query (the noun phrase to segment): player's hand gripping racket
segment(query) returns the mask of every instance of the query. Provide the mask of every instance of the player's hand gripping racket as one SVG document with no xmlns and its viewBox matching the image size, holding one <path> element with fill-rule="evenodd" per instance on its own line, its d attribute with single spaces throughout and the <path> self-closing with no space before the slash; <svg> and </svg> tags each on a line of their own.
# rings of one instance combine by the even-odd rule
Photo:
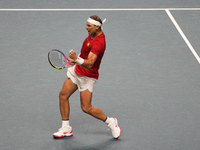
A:
<svg viewBox="0 0 200 150">
<path fill-rule="evenodd" d="M 48 54 L 48 58 L 49 62 L 54 68 L 59 69 L 63 69 L 67 67 L 67 66 L 71 64 L 69 61 L 69 60 L 65 54 L 59 50 L 55 49 L 52 49 Z"/>
</svg>

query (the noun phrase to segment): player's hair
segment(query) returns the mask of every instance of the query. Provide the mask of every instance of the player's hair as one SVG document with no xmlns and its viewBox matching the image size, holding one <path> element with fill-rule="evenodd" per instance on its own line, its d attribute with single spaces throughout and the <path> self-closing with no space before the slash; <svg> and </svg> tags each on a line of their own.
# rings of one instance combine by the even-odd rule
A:
<svg viewBox="0 0 200 150">
<path fill-rule="evenodd" d="M 96 15 L 92 15 L 94 16 L 90 16 L 90 18 L 95 20 L 101 23 L 102 25 L 102 20 L 100 19 L 101 18 Z M 101 26 L 99 29 L 101 30 Z"/>
</svg>

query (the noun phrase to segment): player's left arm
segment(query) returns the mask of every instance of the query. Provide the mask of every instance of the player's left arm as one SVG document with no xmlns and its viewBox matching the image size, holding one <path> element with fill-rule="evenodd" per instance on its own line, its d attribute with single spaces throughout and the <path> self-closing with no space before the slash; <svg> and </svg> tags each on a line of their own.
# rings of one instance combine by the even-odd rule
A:
<svg viewBox="0 0 200 150">
<path fill-rule="evenodd" d="M 77 62 L 78 59 L 82 59 L 81 62 L 82 60 L 81 66 L 83 66 L 83 67 L 88 69 L 92 68 L 92 67 L 97 59 L 98 56 L 92 52 L 89 53 L 87 59 L 78 58 L 80 57 L 78 56 L 77 56 L 76 52 L 73 50 L 71 50 L 69 54 L 69 57 L 75 61 L 71 61 L 73 60 L 70 61 L 74 63 Z"/>
<path fill-rule="evenodd" d="M 92 67 L 97 59 L 98 56 L 92 52 L 90 52 L 87 59 L 84 59 L 84 61 L 82 65 L 84 67 L 88 69 L 92 68 Z"/>
</svg>

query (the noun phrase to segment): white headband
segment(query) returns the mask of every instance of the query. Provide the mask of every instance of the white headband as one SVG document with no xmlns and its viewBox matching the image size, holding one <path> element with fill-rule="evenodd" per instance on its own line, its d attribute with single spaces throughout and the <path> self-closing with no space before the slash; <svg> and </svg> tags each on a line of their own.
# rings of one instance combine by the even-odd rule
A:
<svg viewBox="0 0 200 150">
<path fill-rule="evenodd" d="M 102 22 L 102 24 L 99 22 L 91 18 L 88 18 L 87 22 L 88 22 L 101 27 L 105 22 L 106 20 L 105 18 Z"/>
</svg>

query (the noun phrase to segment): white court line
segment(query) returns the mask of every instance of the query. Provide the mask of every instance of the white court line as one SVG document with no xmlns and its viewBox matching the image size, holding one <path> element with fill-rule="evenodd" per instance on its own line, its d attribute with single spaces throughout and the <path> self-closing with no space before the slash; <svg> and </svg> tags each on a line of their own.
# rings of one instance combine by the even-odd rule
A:
<svg viewBox="0 0 200 150">
<path fill-rule="evenodd" d="M 200 10 L 200 8 L 131 8 L 133 9 L 129 8 L 131 9 L 119 8 L 120 9 L 115 8 L 117 9 L 0 9 L 0 11 L 136 11 L 140 10 L 143 11 L 147 10 L 145 11 L 150 10 L 148 11 L 153 10 L 167 10 L 165 9 L 170 10 Z"/>
<path fill-rule="evenodd" d="M 192 46 L 187 38 L 183 32 L 174 18 L 168 9 L 165 10 L 171 20 L 177 29 L 184 40 L 190 49 L 193 54 L 196 58 L 200 65 L 200 59 L 198 55 Z"/>
</svg>

